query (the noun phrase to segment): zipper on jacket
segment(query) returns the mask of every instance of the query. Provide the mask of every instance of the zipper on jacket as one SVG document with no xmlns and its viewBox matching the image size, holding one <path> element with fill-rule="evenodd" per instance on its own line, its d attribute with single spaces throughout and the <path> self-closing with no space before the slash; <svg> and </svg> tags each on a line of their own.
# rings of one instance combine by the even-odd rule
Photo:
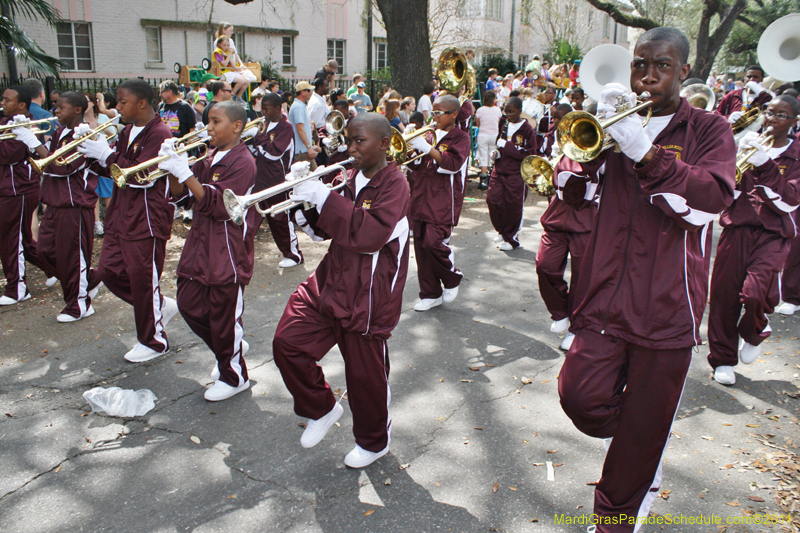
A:
<svg viewBox="0 0 800 533">
<path fill-rule="evenodd" d="M 608 324 L 610 308 L 621 287 L 622 279 L 626 271 L 630 240 L 632 236 L 632 223 L 635 211 L 635 206 L 638 200 L 639 192 L 638 179 L 637 181 L 633 203 L 631 207 L 631 213 L 628 226 L 628 233 L 625 246 L 622 269 L 620 273 L 618 285 L 613 294 L 607 308 L 602 329 L 600 333 L 605 335 L 605 330 Z"/>
</svg>

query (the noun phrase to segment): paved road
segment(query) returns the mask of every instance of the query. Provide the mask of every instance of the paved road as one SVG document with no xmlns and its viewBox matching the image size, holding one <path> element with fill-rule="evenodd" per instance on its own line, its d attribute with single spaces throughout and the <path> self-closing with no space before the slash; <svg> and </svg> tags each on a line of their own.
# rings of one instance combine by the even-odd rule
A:
<svg viewBox="0 0 800 533">
<path fill-rule="evenodd" d="M 19 308 L 0 310 L 0 412 L 7 413 L 0 422 L 0 531 L 27 532 L 420 532 L 579 532 L 586 527 L 564 523 L 592 511 L 593 482 L 600 478 L 603 444 L 576 431 L 559 406 L 556 381 L 563 357 L 538 291 L 534 261 L 541 231 L 538 221 L 545 205 L 532 203 L 526 211 L 522 250 L 503 252 L 496 250 L 485 204 L 473 188 L 453 239 L 457 261 L 466 276 L 457 301 L 423 314 L 412 311 L 418 289 L 413 258 L 401 321 L 390 341 L 393 433 L 390 454 L 362 471 L 345 468 L 342 457 L 353 447 L 349 409 L 321 444 L 308 451 L 298 445 L 304 421 L 293 414 L 291 400 L 272 361 L 271 338 L 290 292 L 313 270 L 327 245 L 301 240 L 308 264 L 279 272 L 275 247 L 263 233 L 259 239 L 257 273 L 246 294 L 245 328 L 251 347 L 248 357 L 252 390 L 215 405 L 202 399 L 214 362 L 211 353 L 178 316 L 167 328 L 173 348 L 169 354 L 146 364 L 130 365 L 121 358 L 134 339 L 131 310 L 104 290 L 96 303 L 97 315 L 75 324 L 55 324 L 59 299 L 41 288 Z M 775 317 L 772 322 L 775 332 L 757 363 L 739 370 L 737 386 L 726 388 L 711 381 L 705 345 L 696 353 L 665 464 L 662 493 L 651 510 L 662 517 L 740 517 L 747 513 L 778 513 L 776 470 L 791 471 L 792 455 L 781 456 L 780 446 L 793 453 L 799 436 L 797 390 L 800 319 Z M 95 386 L 151 389 L 159 399 L 155 410 L 140 418 L 124 419 L 89 414 L 81 393 Z M 342 359 L 335 350 L 321 362 L 333 389 L 344 392 Z M 676 525 L 646 526 L 643 531 L 719 532 L 719 526 Z M 164 292 L 174 296 L 174 266 L 182 239 L 172 239 Z M 780 531 L 777 525 L 731 527 L 726 531 Z M 554 464 L 554 481 L 547 481 L 547 462 Z"/>
</svg>

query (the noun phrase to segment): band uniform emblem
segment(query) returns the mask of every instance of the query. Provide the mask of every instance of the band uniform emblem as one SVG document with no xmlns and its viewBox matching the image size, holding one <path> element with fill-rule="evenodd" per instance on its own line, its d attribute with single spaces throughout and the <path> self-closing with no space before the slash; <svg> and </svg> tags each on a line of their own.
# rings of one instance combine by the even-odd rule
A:
<svg viewBox="0 0 800 533">
<path fill-rule="evenodd" d="M 212 177 L 212 181 L 216 182 L 217 181 L 218 181 L 220 177 L 220 173 L 216 172 L 218 173 L 214 173 Z"/>
<path fill-rule="evenodd" d="M 445 152 L 448 148 L 448 145 L 444 144 L 442 144 L 437 147 L 437 150 L 441 152 Z"/>
<path fill-rule="evenodd" d="M 523 141 L 523 139 L 522 135 L 517 135 L 515 138 L 515 143 L 513 144 L 519 145 L 517 146 L 522 145 Z"/>
<path fill-rule="evenodd" d="M 361 209 L 370 209 L 371 207 L 371 199 L 365 199 L 362 203 Z"/>
<path fill-rule="evenodd" d="M 683 147 L 676 145 L 664 145 L 661 147 L 672 152 L 675 154 L 677 160 L 681 161 L 681 155 L 683 148 Z"/>
<path fill-rule="evenodd" d="M 271 133 L 269 138 L 270 142 L 273 142 L 275 137 L 275 133 Z"/>
</svg>

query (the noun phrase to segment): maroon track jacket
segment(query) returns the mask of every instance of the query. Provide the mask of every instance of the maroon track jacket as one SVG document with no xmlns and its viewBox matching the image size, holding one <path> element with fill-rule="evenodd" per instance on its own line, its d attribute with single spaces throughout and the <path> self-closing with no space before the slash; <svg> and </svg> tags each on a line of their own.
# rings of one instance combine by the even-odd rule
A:
<svg viewBox="0 0 800 533">
<path fill-rule="evenodd" d="M 348 183 L 339 194 L 331 193 L 325 202 L 320 215 L 314 209 L 303 212 L 317 236 L 331 239 L 330 248 L 315 271 L 297 290 L 306 291 L 316 304 L 320 313 L 339 322 L 345 331 L 361 333 L 367 339 L 388 339 L 400 318 L 403 291 L 407 275 L 409 254 L 409 188 L 405 177 L 394 163 L 389 163 L 386 168 L 377 173 L 355 197 L 355 183 L 358 170 L 348 170 Z"/>
<path fill-rule="evenodd" d="M 721 115 L 728 116 L 734 112 L 742 110 L 742 94 L 745 89 L 738 89 L 730 92 L 721 99 L 717 108 L 714 112 Z M 752 108 L 755 104 L 760 108 L 772 99 L 771 95 L 766 91 L 762 91 L 750 105 Z"/>
<path fill-rule="evenodd" d="M 94 162 L 93 158 L 89 161 L 82 155 L 70 165 L 60 166 L 53 163 L 45 167 L 41 187 L 41 202 L 48 206 L 55 207 L 81 207 L 93 210 L 98 197 L 95 191 L 98 179 L 97 174 L 89 171 L 89 162 Z M 62 126 L 52 136 L 46 147 L 51 154 L 64 145 L 72 141 L 74 130 L 68 130 Z M 68 156 L 77 152 L 71 152 Z"/>
<path fill-rule="evenodd" d="M 25 143 L 15 139 L 0 140 L 0 197 L 10 197 L 37 193 L 39 189 L 39 176 L 30 166 L 28 160 L 32 155 Z M 0 125 L 6 125 L 12 120 L 4 116 L 0 121 Z"/>
<path fill-rule="evenodd" d="M 254 260 L 254 239 L 258 214 L 254 208 L 249 209 L 242 225 L 238 225 L 231 221 L 223 202 L 223 190 L 230 189 L 237 195 L 247 195 L 254 185 L 256 176 L 256 164 L 244 143 L 240 143 L 212 166 L 215 149 L 208 158 L 193 165 L 192 172 L 205 189 L 205 194 L 199 202 L 185 188 L 182 197 L 173 198 L 173 202 L 182 207 L 193 209 L 193 221 L 177 269 L 178 277 L 195 280 L 209 286 L 232 284 L 247 285 L 252 277 Z"/>
<path fill-rule="evenodd" d="M 499 126 L 499 131 L 496 140 L 504 139 L 508 141 L 502 149 L 497 148 L 501 156 L 494 165 L 494 172 L 507 176 L 521 176 L 520 171 L 520 165 L 522 160 L 529 155 L 537 155 L 539 150 L 539 143 L 537 135 L 532 126 L 525 119 L 521 119 L 521 126 L 514 134 L 511 139 L 507 139 L 504 135 L 507 120 L 504 116 L 500 121 Z"/>
<path fill-rule="evenodd" d="M 470 100 L 466 99 L 462 104 L 457 115 L 456 121 L 457 127 L 469 135 L 470 131 L 470 125 L 471 119 L 475 112 L 474 107 Z"/>
<path fill-rule="evenodd" d="M 148 185 L 141 185 L 132 177 L 128 182 L 128 186 L 122 189 L 114 187 L 111 204 L 108 209 L 105 220 L 106 232 L 114 233 L 130 240 L 135 240 L 153 237 L 165 240 L 170 238 L 173 216 L 173 209 L 167 198 L 168 193 L 167 178 L 162 177 Z M 127 125 L 121 132 L 116 143 L 116 151 L 109 156 L 105 162 L 108 169 L 113 163 L 122 168 L 129 168 L 156 157 L 164 140 L 173 138 L 170 128 L 163 123 L 160 117 L 157 113 L 128 147 L 128 141 L 132 125 Z M 147 171 L 158 170 L 155 165 Z"/>
<path fill-rule="evenodd" d="M 464 195 L 464 173 L 471 149 L 469 136 L 456 126 L 433 146 L 442 153 L 442 162 L 439 166 L 428 154 L 419 159 L 415 169 L 413 164 L 409 171 L 409 181 L 414 183 L 411 199 L 410 220 L 419 220 L 427 223 L 457 226 Z"/>
<path fill-rule="evenodd" d="M 257 170 L 254 193 L 284 182 L 291 166 L 294 152 L 294 128 L 284 115 L 277 123 L 271 123 L 267 125 L 268 130 L 254 138 L 252 144 L 249 148 L 255 157 Z"/>
<path fill-rule="evenodd" d="M 798 236 L 794 215 L 800 203 L 800 164 L 797 160 L 800 156 L 800 142 L 795 141 L 775 160 L 771 160 L 761 166 L 747 171 L 734 192 L 735 202 L 721 213 L 720 223 L 723 227 L 732 226 L 762 226 L 767 230 L 778 234 L 784 238 L 790 239 Z"/>
<path fill-rule="evenodd" d="M 600 204 L 582 265 L 573 320 L 573 330 L 583 328 L 617 337 L 638 345 L 655 349 L 673 349 L 689 347 L 700 343 L 699 327 L 707 300 L 712 220 L 733 201 L 735 147 L 729 124 L 720 116 L 692 107 L 684 98 L 671 121 L 655 140 L 658 151 L 647 165 L 636 164 L 624 154 L 608 150 L 592 162 L 582 165 L 563 157 L 557 167 L 558 185 L 563 199 L 572 206 L 580 208 L 592 204 L 598 186 L 602 186 Z M 603 179 L 598 179 L 596 171 L 605 162 Z"/>
</svg>

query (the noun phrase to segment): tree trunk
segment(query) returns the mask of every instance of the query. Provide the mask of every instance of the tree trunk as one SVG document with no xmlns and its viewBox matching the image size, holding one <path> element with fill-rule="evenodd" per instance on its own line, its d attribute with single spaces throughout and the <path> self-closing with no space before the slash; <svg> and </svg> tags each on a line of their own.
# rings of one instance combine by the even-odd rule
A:
<svg viewBox="0 0 800 533">
<path fill-rule="evenodd" d="M 404 96 L 413 96 L 418 99 L 423 94 L 422 87 L 432 78 L 428 22 L 428 0 L 375 0 L 383 19 L 387 34 L 389 63 L 391 71 L 393 88 Z"/>
<path fill-rule="evenodd" d="M 747 5 L 747 0 L 737 0 L 731 5 L 719 4 L 714 0 L 705 0 L 696 43 L 696 57 L 689 76 L 706 80 L 712 68 L 715 58 L 729 35 L 738 16 L 743 12 Z M 721 19 L 719 25 L 713 34 L 709 35 L 709 28 L 712 17 L 717 13 Z"/>
</svg>

